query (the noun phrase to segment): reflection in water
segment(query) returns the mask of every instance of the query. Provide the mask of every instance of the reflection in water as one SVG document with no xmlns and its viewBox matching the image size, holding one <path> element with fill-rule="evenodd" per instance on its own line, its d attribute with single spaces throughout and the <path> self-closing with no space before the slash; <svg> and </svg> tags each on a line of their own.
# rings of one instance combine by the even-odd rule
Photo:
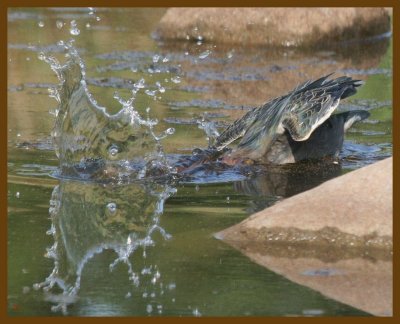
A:
<svg viewBox="0 0 400 324">
<path fill-rule="evenodd" d="M 214 44 L 205 42 L 200 47 L 193 42 L 165 42 L 158 44 L 165 51 L 175 53 L 188 53 L 185 59 L 178 59 L 187 78 L 184 85 L 193 91 L 203 91 L 202 100 L 222 101 L 225 113 L 237 118 L 243 115 L 239 105 L 245 108 L 263 104 L 267 100 L 281 95 L 308 79 L 316 78 L 335 71 L 338 75 L 344 74 L 365 80 L 369 76 L 375 73 L 380 72 L 390 75 L 390 69 L 378 71 L 377 69 L 390 44 L 390 35 L 382 35 L 381 37 L 374 39 L 344 43 L 339 41 L 331 48 L 315 49 L 284 48 L 258 47 L 234 47 L 229 44 L 218 44 L 217 49 L 214 48 Z M 213 50 L 213 54 L 203 61 L 196 61 L 199 53 L 205 49 Z"/>
<path fill-rule="evenodd" d="M 256 234 L 250 234 L 247 240 L 226 240 L 226 242 L 239 250 L 255 262 L 287 278 L 292 281 L 318 291 L 324 295 L 374 315 L 381 316 L 392 316 L 393 310 L 393 297 L 392 293 L 393 281 L 393 253 L 391 247 L 391 238 L 381 238 L 371 235 L 363 237 L 344 233 L 332 228 L 326 228 L 320 231 L 312 231 L 290 230 L 281 228 L 281 231 L 275 228 L 268 233 L 258 233 L 258 237 L 266 237 L 266 242 L 255 242 Z M 364 242 L 376 240 L 370 245 Z"/>
<path fill-rule="evenodd" d="M 106 250 L 112 250 L 118 255 L 110 267 L 112 271 L 120 262 L 127 265 L 129 279 L 135 287 L 148 284 L 152 287 L 160 284 L 160 273 L 156 265 L 139 269 L 137 265 L 132 263 L 130 257 L 133 253 L 142 251 L 142 256 L 146 259 L 146 248 L 155 246 L 154 234 L 158 232 L 165 240 L 171 237 L 159 224 L 160 217 L 163 213 L 164 203 L 167 198 L 175 193 L 176 189 L 166 184 L 146 183 L 133 183 L 123 186 L 108 186 L 91 183 L 64 180 L 54 188 L 50 202 L 50 210 L 51 228 L 46 232 L 54 237 L 54 244 L 47 251 L 46 256 L 54 260 L 54 269 L 44 282 L 35 284 L 36 289 L 42 288 L 47 294 L 46 299 L 56 304 L 51 310 L 66 313 L 68 305 L 76 302 L 80 288 L 82 272 L 89 261 L 95 256 Z M 150 278 L 150 282 L 146 282 L 146 278 Z M 145 282 L 141 280 L 145 276 Z"/>
<path fill-rule="evenodd" d="M 51 309 L 56 312 L 60 311 L 66 314 L 68 306 L 77 302 L 84 268 L 94 257 L 107 251 L 116 252 L 115 260 L 108 265 L 111 271 L 121 262 L 128 267 L 127 274 L 133 289 L 145 290 L 146 297 L 151 295 L 153 290 L 162 291 L 166 285 L 160 280 L 161 272 L 154 261 L 151 266 L 146 266 L 144 262 L 133 262 L 134 255 L 138 255 L 140 260 L 147 260 L 146 252 L 147 248 L 157 249 L 156 242 L 160 243 L 156 238 L 161 237 L 163 241 L 171 238 L 174 233 L 168 233 L 159 225 L 166 200 L 178 191 L 173 184 L 144 181 L 138 181 L 127 184 L 103 183 L 76 181 L 63 179 L 53 190 L 49 208 L 51 227 L 46 233 L 54 237 L 54 244 L 47 249 L 46 256 L 54 261 L 54 268 L 48 277 L 42 282 L 34 285 L 34 289 L 43 289 L 46 300 L 54 304 Z M 249 204 L 250 211 L 256 211 L 272 204 L 280 197 L 286 197 L 307 189 L 341 173 L 341 165 L 323 162 L 312 164 L 294 165 L 258 170 L 256 175 L 246 180 L 234 182 L 234 190 L 254 198 Z M 154 310 L 151 301 L 145 311 L 151 315 Z M 127 294 L 133 294 L 133 290 Z M 209 175 L 210 180 L 214 177 Z"/>
<path fill-rule="evenodd" d="M 342 171 L 341 164 L 330 161 L 318 161 L 314 162 L 304 162 L 295 164 L 291 164 L 279 166 L 271 166 L 257 170 L 256 174 L 244 180 L 233 183 L 235 191 L 245 194 L 253 198 L 247 210 L 249 212 L 255 212 L 270 206 L 280 198 L 286 198 L 310 189 L 328 180 L 340 175 Z"/>
</svg>

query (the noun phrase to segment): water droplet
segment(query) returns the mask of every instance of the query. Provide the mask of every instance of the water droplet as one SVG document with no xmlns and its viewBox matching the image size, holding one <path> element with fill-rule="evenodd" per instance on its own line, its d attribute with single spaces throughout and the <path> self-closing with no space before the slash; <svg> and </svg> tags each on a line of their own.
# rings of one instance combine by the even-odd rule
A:
<svg viewBox="0 0 400 324">
<path fill-rule="evenodd" d="M 80 34 L 80 30 L 78 29 L 77 24 L 75 20 L 72 20 L 70 23 L 71 27 L 70 28 L 70 34 L 76 36 Z"/>
<path fill-rule="evenodd" d="M 227 203 L 230 203 L 230 197 L 229 196 L 227 197 L 226 198 Z"/>
<path fill-rule="evenodd" d="M 164 93 L 165 92 L 165 88 L 160 84 L 161 83 L 157 81 L 156 83 L 156 87 L 157 86 L 160 93 Z"/>
<path fill-rule="evenodd" d="M 198 56 L 200 59 L 203 59 L 207 57 L 211 54 L 211 51 L 209 50 L 207 50 L 203 52 Z"/>
<path fill-rule="evenodd" d="M 168 289 L 171 290 L 175 289 L 176 288 L 176 284 L 175 283 L 171 283 L 168 285 Z"/>
<path fill-rule="evenodd" d="M 117 205 L 114 203 L 112 202 L 107 204 L 107 209 L 111 212 L 109 213 L 113 214 L 115 213 L 117 209 Z"/>
<path fill-rule="evenodd" d="M 58 20 L 56 22 L 56 26 L 58 29 L 62 29 L 64 25 L 64 23 L 62 21 Z"/>
<path fill-rule="evenodd" d="M 231 51 L 227 53 L 227 58 L 230 59 L 233 57 L 233 51 Z"/>
<path fill-rule="evenodd" d="M 101 19 L 98 15 L 96 18 L 96 21 L 100 21 Z"/>
<path fill-rule="evenodd" d="M 146 307 L 146 309 L 147 313 L 151 313 L 153 309 L 152 305 L 150 304 L 149 303 Z"/>
<path fill-rule="evenodd" d="M 190 36 L 188 35 L 186 35 L 186 39 L 189 40 L 190 40 Z"/>
<path fill-rule="evenodd" d="M 46 231 L 46 234 L 49 235 L 54 235 L 56 232 L 55 226 L 53 224 L 50 229 Z"/>
<path fill-rule="evenodd" d="M 26 57 L 26 61 L 30 61 L 32 59 L 30 57 Z"/>
<path fill-rule="evenodd" d="M 44 61 L 46 58 L 45 54 L 42 52 L 41 51 L 38 55 L 38 59 Z"/>
<path fill-rule="evenodd" d="M 39 27 L 41 28 L 45 26 L 45 25 L 43 21 L 39 21 L 38 24 Z"/>
<path fill-rule="evenodd" d="M 155 54 L 152 59 L 153 61 L 153 63 L 157 63 L 159 61 L 160 57 L 160 55 L 156 54 Z"/>
<path fill-rule="evenodd" d="M 162 61 L 164 63 L 168 62 L 170 60 L 166 57 L 164 57 Z"/>
<path fill-rule="evenodd" d="M 118 100 L 119 101 L 123 100 L 122 99 L 120 96 L 118 91 L 114 91 L 113 96 L 113 98 Z"/>
<path fill-rule="evenodd" d="M 130 292 L 128 292 L 125 296 L 125 298 L 130 298 L 132 296 Z"/>
<path fill-rule="evenodd" d="M 16 198 L 20 198 L 20 192 L 16 192 Z"/>
<path fill-rule="evenodd" d="M 172 77 L 170 80 L 175 83 L 177 84 L 181 82 L 181 78 L 178 76 L 174 76 L 176 77 Z"/>
<path fill-rule="evenodd" d="M 86 28 L 90 28 L 91 27 L 90 23 L 86 23 L 85 27 L 86 25 Z"/>
<path fill-rule="evenodd" d="M 150 96 L 155 96 L 156 92 L 156 90 L 147 90 L 149 89 L 145 90 L 145 93 Z"/>
<path fill-rule="evenodd" d="M 189 54 L 189 52 L 187 51 L 183 54 L 186 56 L 190 55 Z"/>
<path fill-rule="evenodd" d="M 145 86 L 145 81 L 143 78 L 141 79 L 135 83 L 134 82 L 134 87 L 138 89 L 146 87 Z"/>
<path fill-rule="evenodd" d="M 200 317 L 201 315 L 201 314 L 197 308 L 193 310 L 193 315 L 196 317 Z"/>
<path fill-rule="evenodd" d="M 324 311 L 320 309 L 305 309 L 301 312 L 305 315 L 312 316 L 316 316 L 324 314 Z"/>
<path fill-rule="evenodd" d="M 171 135 L 175 133 L 175 128 L 168 128 L 165 132 L 166 134 Z"/>
<path fill-rule="evenodd" d="M 108 152 L 111 158 L 112 156 L 112 158 L 116 157 L 119 152 L 118 146 L 117 146 L 114 144 L 109 147 Z"/>
<path fill-rule="evenodd" d="M 87 14 L 91 15 L 94 15 L 95 11 L 93 7 L 88 7 L 89 13 Z"/>
</svg>

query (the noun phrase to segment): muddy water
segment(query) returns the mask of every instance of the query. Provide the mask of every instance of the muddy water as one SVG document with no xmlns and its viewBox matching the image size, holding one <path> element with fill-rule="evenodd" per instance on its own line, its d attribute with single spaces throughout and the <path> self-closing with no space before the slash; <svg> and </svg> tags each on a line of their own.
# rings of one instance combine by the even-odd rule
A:
<svg viewBox="0 0 400 324">
<path fill-rule="evenodd" d="M 392 155 L 392 55 L 391 38 L 341 44 L 315 52 L 292 49 L 242 48 L 193 40 L 183 43 L 162 43 L 151 33 L 165 9 L 13 9 L 8 14 L 8 269 L 8 310 L 10 315 L 91 315 L 139 316 L 298 315 L 368 315 L 351 307 L 329 299 L 314 291 L 291 282 L 278 275 L 255 264 L 238 252 L 213 238 L 212 234 L 242 220 L 251 213 L 341 174 Z M 37 57 L 43 52 L 65 62 L 65 49 L 56 43 L 75 38 L 74 46 L 85 64 L 87 87 L 97 102 L 111 115 L 121 111 L 121 102 L 113 97 L 118 90 L 118 98 L 130 99 L 132 87 L 143 79 L 145 83 L 136 94 L 133 106 L 140 116 L 158 121 L 153 133 L 160 134 L 171 127 L 176 130 L 160 141 L 163 151 L 172 160 L 198 147 L 207 147 L 208 135 L 200 126 L 202 120 L 211 121 L 218 131 L 251 108 L 286 92 L 305 80 L 335 71 L 364 80 L 365 84 L 356 95 L 342 103 L 340 110 L 366 109 L 371 113 L 370 119 L 356 125 L 347 133 L 340 165 L 307 168 L 289 167 L 259 171 L 249 170 L 239 173 L 234 170 L 205 171 L 186 181 L 100 183 L 54 178 L 60 167 L 51 135 L 57 112 L 57 101 L 49 97 L 48 89 L 56 86 L 59 81 L 49 65 Z M 143 149 L 153 153 L 152 146 Z"/>
</svg>

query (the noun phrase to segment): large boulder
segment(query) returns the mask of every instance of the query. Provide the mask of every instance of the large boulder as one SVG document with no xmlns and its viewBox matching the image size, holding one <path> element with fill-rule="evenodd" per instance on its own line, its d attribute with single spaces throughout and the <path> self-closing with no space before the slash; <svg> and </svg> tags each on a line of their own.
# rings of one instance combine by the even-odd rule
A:
<svg viewBox="0 0 400 324">
<path fill-rule="evenodd" d="M 251 216 L 242 222 L 214 235 L 242 252 L 257 263 L 293 281 L 316 290 L 329 297 L 348 304 L 375 315 L 388 316 L 392 314 L 392 295 L 393 275 L 392 271 L 393 237 L 393 188 L 392 172 L 393 158 L 389 158 L 328 181 L 317 187 L 284 200 Z"/>
<path fill-rule="evenodd" d="M 157 28 L 157 33 L 162 39 L 211 41 L 217 43 L 235 43 L 245 45 L 300 46 L 327 46 L 328 43 L 376 36 L 388 32 L 390 28 L 390 13 L 383 8 L 170 8 L 162 18 Z"/>
<path fill-rule="evenodd" d="M 392 157 L 326 182 L 315 188 L 282 201 L 251 216 L 242 222 L 217 234 L 225 240 L 256 242 L 278 241 L 292 243 L 298 242 L 303 243 L 310 237 L 309 243 L 321 244 L 321 242 L 344 245 L 359 246 L 367 245 L 379 248 L 392 248 L 393 217 L 392 194 L 393 190 L 392 171 Z M 340 242 L 334 239 L 340 237 Z"/>
</svg>

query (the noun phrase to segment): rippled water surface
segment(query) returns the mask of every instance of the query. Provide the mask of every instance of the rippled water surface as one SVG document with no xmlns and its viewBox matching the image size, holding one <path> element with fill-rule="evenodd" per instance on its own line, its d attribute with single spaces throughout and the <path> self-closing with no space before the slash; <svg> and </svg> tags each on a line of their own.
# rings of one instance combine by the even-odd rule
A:
<svg viewBox="0 0 400 324">
<path fill-rule="evenodd" d="M 342 174 L 392 155 L 392 49 L 390 36 L 377 40 L 338 45 L 323 51 L 302 51 L 294 49 L 243 48 L 236 46 L 204 43 L 200 39 L 176 43 L 163 43 L 152 33 L 165 10 L 161 8 L 145 9 L 58 9 L 11 9 L 8 14 L 8 309 L 9 315 L 146 316 L 228 316 L 273 315 L 278 316 L 363 315 L 367 314 L 290 281 L 252 262 L 245 256 L 213 237 L 214 233 L 239 222 L 252 213 Z M 246 169 L 205 169 L 186 179 L 148 177 L 144 170 L 167 170 L 173 162 L 198 147 L 206 147 L 216 133 L 249 109 L 290 90 L 305 80 L 322 76 L 333 71 L 366 81 L 357 94 L 342 103 L 340 110 L 366 109 L 372 114 L 368 119 L 352 127 L 346 135 L 341 164 L 314 168 L 288 167 L 264 170 Z M 76 39 L 71 46 L 84 65 L 84 87 L 80 95 L 75 74 L 67 75 L 68 85 L 75 89 L 68 98 L 68 105 L 76 108 L 67 123 L 61 107 L 65 99 L 57 88 L 60 81 L 52 57 L 65 64 L 66 43 L 72 38 Z M 107 156 L 106 174 L 114 181 L 94 181 L 85 175 L 99 167 L 95 159 L 92 164 L 83 163 L 82 156 L 94 157 Z M 69 172 L 72 164 L 78 167 L 79 179 Z M 56 120 L 63 119 L 63 127 L 53 127 Z M 83 103 L 85 90 L 93 96 Z M 68 177 L 60 177 L 60 170 L 68 173 Z"/>
</svg>

